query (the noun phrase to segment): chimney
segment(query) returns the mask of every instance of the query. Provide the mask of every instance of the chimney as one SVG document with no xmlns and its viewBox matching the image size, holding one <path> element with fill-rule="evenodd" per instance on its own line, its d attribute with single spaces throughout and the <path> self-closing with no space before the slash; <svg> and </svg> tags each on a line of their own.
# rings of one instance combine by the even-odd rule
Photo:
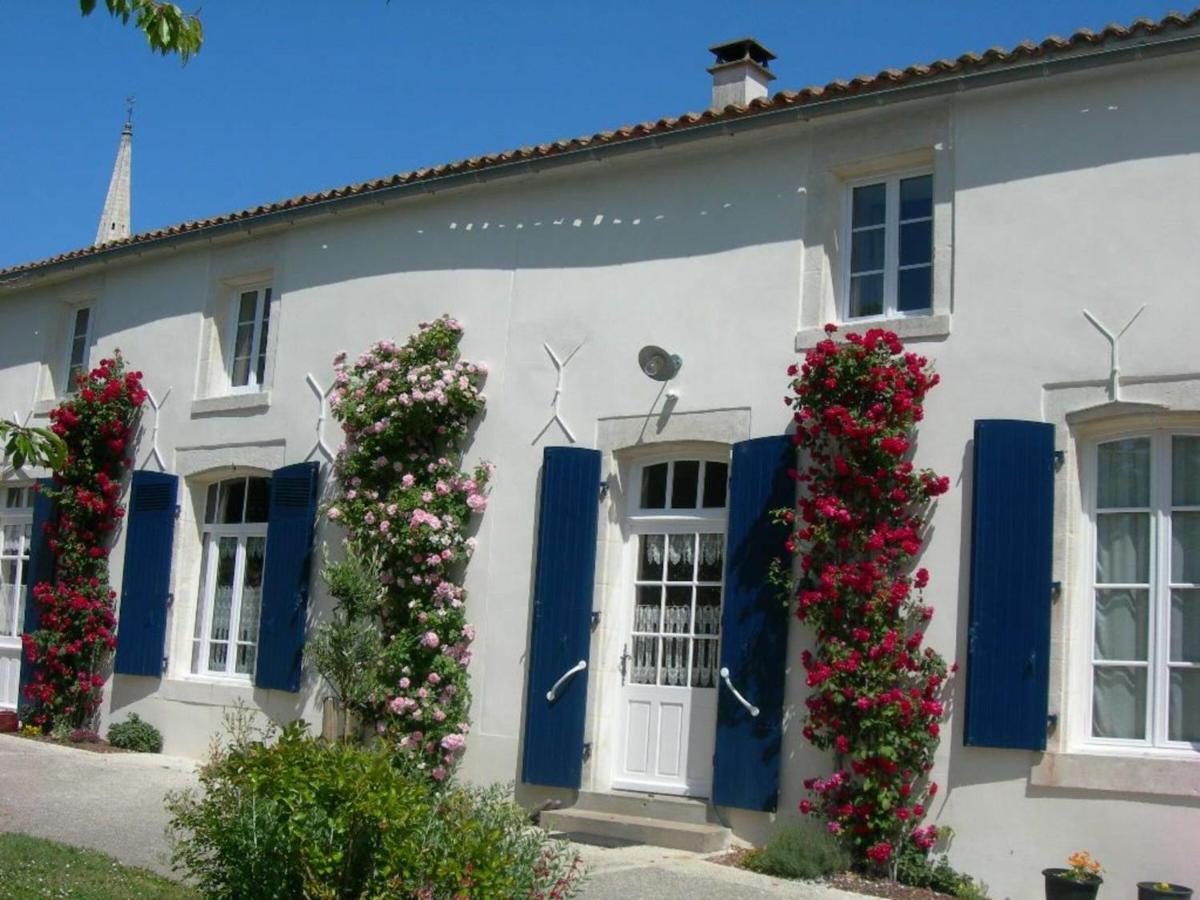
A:
<svg viewBox="0 0 1200 900">
<path fill-rule="evenodd" d="M 715 64 L 707 70 L 713 77 L 711 107 L 720 109 L 730 105 L 745 105 L 754 99 L 768 96 L 768 83 L 776 78 L 768 67 L 770 61 L 776 56 L 750 36 L 714 46 L 708 49 L 717 56 Z"/>
</svg>

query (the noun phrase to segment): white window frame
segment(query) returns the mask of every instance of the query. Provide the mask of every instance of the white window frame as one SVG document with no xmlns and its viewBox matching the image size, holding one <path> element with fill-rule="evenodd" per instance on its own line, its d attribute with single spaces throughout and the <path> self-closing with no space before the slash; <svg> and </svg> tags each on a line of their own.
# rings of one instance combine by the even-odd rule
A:
<svg viewBox="0 0 1200 900">
<path fill-rule="evenodd" d="M 22 526 L 31 526 L 33 517 L 33 497 L 31 484 L 5 484 L 4 502 L 0 507 L 0 528 L 11 525 Z M 0 566 L 15 558 L 17 565 L 16 570 L 17 574 L 16 584 L 22 584 L 27 576 L 26 569 L 32 541 L 32 534 L 27 535 L 22 527 L 16 555 L 3 553 L 2 531 L 0 534 Z M 0 632 L 0 646 L 17 647 L 21 645 L 21 635 L 23 626 L 24 602 L 24 594 L 29 585 L 24 583 L 24 589 L 14 599 L 14 607 L 12 615 L 13 630 L 6 632 Z M 24 505 L 13 507 L 7 505 L 8 491 L 24 491 Z"/>
<path fill-rule="evenodd" d="M 194 663 L 189 665 L 188 677 L 195 680 L 213 680 L 246 685 L 253 683 L 254 672 L 236 673 L 237 648 L 242 642 L 237 637 L 242 611 L 247 543 L 249 538 L 261 537 L 264 541 L 264 565 L 269 522 L 265 522 L 230 524 L 202 524 L 202 568 L 197 601 L 196 618 L 193 624 L 200 623 L 199 636 L 193 631 L 189 647 Z M 210 649 L 220 541 L 224 536 L 237 538 L 233 579 L 234 588 L 229 615 L 230 630 L 224 671 L 211 671 L 209 667 Z M 260 650 L 261 606 L 260 621 L 255 633 L 255 669 Z M 215 483 L 268 477 L 263 475 L 227 477 Z M 248 502 L 249 494 L 248 485 L 243 497 L 243 519 Z"/>
<path fill-rule="evenodd" d="M 621 640 L 630 639 L 630 651 L 634 634 L 633 612 L 637 604 L 637 588 L 643 584 L 663 584 L 658 581 L 644 582 L 638 578 L 638 554 L 641 535 L 662 534 L 669 536 L 675 534 L 720 534 L 724 543 L 727 533 L 728 509 L 728 480 L 731 469 L 731 456 L 711 452 L 684 452 L 651 457 L 641 461 L 633 468 L 631 486 L 631 502 L 625 518 L 627 534 L 622 595 L 625 599 Z M 727 468 L 725 506 L 711 508 L 697 507 L 691 510 L 671 509 L 674 463 L 687 461 L 723 463 Z M 717 689 L 717 682 L 710 689 L 690 684 L 695 640 L 696 585 L 711 586 L 713 582 L 699 582 L 694 578 L 689 582 L 672 582 L 678 585 L 690 584 L 692 588 L 691 626 L 689 632 L 669 635 L 662 631 L 662 600 L 660 604 L 659 638 L 657 664 L 660 674 L 662 669 L 662 639 L 667 636 L 689 638 L 688 685 L 672 685 L 655 683 L 658 687 L 698 690 Z M 641 488 L 645 470 L 661 463 L 668 463 L 665 505 L 663 509 L 646 509 L 641 506 Z M 697 503 L 703 502 L 705 464 L 698 471 Z M 718 660 L 722 635 L 719 628 L 716 636 L 699 636 L 699 640 L 716 640 Z M 720 610 L 724 609 L 724 570 L 720 579 Z M 729 551 L 726 545 L 723 555 Z"/>
<path fill-rule="evenodd" d="M 265 323 L 270 329 L 271 307 L 275 297 L 271 283 L 256 283 L 234 286 L 230 302 L 229 345 L 228 363 L 226 367 L 226 380 L 230 394 L 256 393 L 263 390 L 267 375 L 268 352 L 271 335 L 268 329 L 266 345 L 262 340 L 262 330 Z M 234 385 L 234 370 L 237 359 L 237 338 L 240 322 L 241 302 L 243 295 L 252 292 L 256 294 L 255 317 L 252 334 L 251 352 L 245 385 Z M 263 369 L 263 379 L 259 382 L 258 371 L 260 364 Z"/>
<path fill-rule="evenodd" d="M 936 238 L 937 196 L 936 176 L 932 168 L 925 166 L 850 179 L 844 182 L 843 198 L 842 259 L 840 267 L 838 298 L 838 316 L 841 323 L 866 323 L 908 318 L 926 318 L 934 314 L 936 286 L 936 264 L 933 243 Z M 855 188 L 884 183 L 886 195 L 884 263 L 883 310 L 879 315 L 854 317 L 850 315 L 853 220 L 853 196 Z M 900 226 L 912 222 L 926 221 L 925 217 L 900 220 L 899 184 L 903 180 L 923 176 L 932 177 L 930 227 L 931 237 L 930 282 L 931 286 L 929 306 L 923 310 L 898 311 L 899 240 Z"/>
<path fill-rule="evenodd" d="M 76 330 L 79 314 L 86 310 L 88 314 L 87 322 L 83 335 L 83 355 L 80 363 L 81 371 L 86 372 L 90 370 L 90 358 L 95 319 L 95 303 L 88 302 L 70 305 L 66 332 L 65 353 L 62 365 L 63 381 L 62 397 L 72 393 L 77 389 L 71 377 L 73 352 L 78 335 Z"/>
<path fill-rule="evenodd" d="M 1087 648 L 1077 654 L 1085 663 L 1080 668 L 1083 710 L 1076 720 L 1081 724 L 1080 747 L 1107 753 L 1196 757 L 1200 743 L 1168 740 L 1169 710 L 1169 670 L 1174 667 L 1200 668 L 1200 663 L 1189 665 L 1169 661 L 1170 592 L 1174 585 L 1170 581 L 1171 511 L 1200 511 L 1200 507 L 1171 507 L 1171 437 L 1176 436 L 1200 436 L 1200 428 L 1159 426 L 1106 431 L 1092 437 L 1086 442 L 1082 470 L 1083 532 L 1085 544 L 1081 558 Z M 1095 575 L 1097 544 L 1097 484 L 1100 445 L 1133 438 L 1150 438 L 1150 554 L 1147 669 L 1146 738 L 1138 739 L 1097 737 L 1093 735 L 1095 645 Z M 1111 508 L 1103 512 L 1123 512 L 1123 508 Z M 1144 508 L 1132 508 L 1128 511 L 1145 512 Z"/>
</svg>

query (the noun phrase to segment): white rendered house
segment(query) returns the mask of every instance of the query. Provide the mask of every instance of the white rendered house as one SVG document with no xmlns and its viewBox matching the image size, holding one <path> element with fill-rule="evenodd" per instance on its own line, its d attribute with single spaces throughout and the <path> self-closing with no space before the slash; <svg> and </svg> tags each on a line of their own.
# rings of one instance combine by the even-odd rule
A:
<svg viewBox="0 0 1200 900">
<path fill-rule="evenodd" d="M 952 863 L 989 883 L 994 897 L 1037 896 L 1041 870 L 1084 846 L 1103 861 L 1116 892 L 1148 878 L 1200 883 L 1200 323 L 1194 246 L 1200 223 L 1200 17 L 1196 13 L 768 97 L 770 53 L 750 40 L 720 47 L 708 112 L 429 169 L 113 241 L 0 272 L 0 408 L 38 423 L 64 395 L 69 372 L 120 347 L 149 387 L 128 522 L 112 554 L 122 644 L 103 710 L 105 724 L 136 712 L 163 730 L 167 752 L 202 756 L 225 708 L 239 699 L 274 719 L 322 721 L 322 685 L 302 661 L 304 635 L 329 609 L 306 550 L 338 542 L 337 529 L 312 518 L 338 437 L 325 405 L 334 353 L 409 334 L 418 322 L 448 311 L 465 323 L 464 355 L 489 363 L 488 406 L 468 455 L 494 461 L 498 471 L 466 580 L 475 641 L 473 723 L 463 773 L 477 782 L 517 780 L 520 799 L 580 828 L 603 811 L 689 820 L 707 836 L 759 839 L 796 812 L 804 778 L 828 771 L 794 726 L 807 692 L 798 658 L 810 637 L 761 590 L 761 561 L 736 552 L 776 496 L 789 423 L 785 368 L 834 321 L 849 329 L 883 324 L 934 362 L 943 382 L 929 397 L 915 458 L 953 480 L 937 508 L 921 563 L 932 572 L 930 643 L 962 665 L 933 776 L 944 786 L 929 819 L 955 828 Z M 0 704 L 16 706 L 24 592 L 38 566 L 30 472 L 6 472 L 1 509 L 3 598 L 0 625 Z M 669 383 L 646 377 L 637 356 L 651 344 L 683 359 Z"/>
</svg>

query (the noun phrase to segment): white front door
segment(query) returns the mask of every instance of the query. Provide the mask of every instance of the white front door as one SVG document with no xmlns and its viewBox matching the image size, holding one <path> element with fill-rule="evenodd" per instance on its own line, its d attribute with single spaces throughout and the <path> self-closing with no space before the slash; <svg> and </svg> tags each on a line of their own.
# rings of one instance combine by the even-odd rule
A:
<svg viewBox="0 0 1200 900">
<path fill-rule="evenodd" d="M 724 495 L 725 463 L 690 460 L 661 464 L 673 477 L 679 465 L 687 483 L 705 484 L 704 468 L 710 468 L 709 479 L 720 482 L 720 506 L 713 490 L 708 491 L 712 505 L 705 509 L 693 495 L 688 506 L 671 507 L 669 502 L 645 510 L 646 496 L 639 515 L 631 516 L 629 578 L 622 593 L 628 615 L 622 651 L 621 724 L 614 784 L 615 788 L 707 797 L 711 788 L 716 722 L 720 623 L 724 561 Z"/>
<path fill-rule="evenodd" d="M 32 493 L 26 485 L 3 488 L 3 501 L 0 505 L 0 708 L 15 709 L 18 704 L 19 680 L 22 654 L 20 637 L 22 629 L 27 577 L 26 571 L 30 548 L 32 513 Z"/>
</svg>

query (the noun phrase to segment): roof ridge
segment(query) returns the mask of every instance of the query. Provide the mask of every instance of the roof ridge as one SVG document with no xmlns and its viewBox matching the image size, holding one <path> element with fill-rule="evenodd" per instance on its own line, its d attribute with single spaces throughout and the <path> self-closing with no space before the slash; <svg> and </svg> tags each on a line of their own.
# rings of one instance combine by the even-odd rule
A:
<svg viewBox="0 0 1200 900">
<path fill-rule="evenodd" d="M 1200 5 L 1188 13 L 1170 11 L 1157 21 L 1141 16 L 1127 25 L 1111 22 L 1097 32 L 1083 27 L 1065 38 L 1053 34 L 1036 43 L 1026 38 L 1009 49 L 994 46 L 982 52 L 966 51 L 957 57 L 882 69 L 874 75 L 865 74 L 793 90 L 781 90 L 768 97 L 757 98 L 744 105 L 733 105 L 660 118 L 656 121 L 622 125 L 588 135 L 560 139 L 462 159 L 305 194 L 136 234 L 100 245 L 76 249 L 47 258 L 0 269 L 0 279 L 20 275 L 62 263 L 277 212 L 301 208 L 392 187 L 558 155 L 598 144 L 607 145 L 680 130 L 720 121 L 738 119 L 826 100 L 833 97 L 867 93 L 906 83 L 1046 57 L 1085 47 L 1097 47 L 1112 41 L 1126 41 L 1139 36 L 1155 36 L 1171 30 L 1188 30 L 1200 24 Z"/>
</svg>

